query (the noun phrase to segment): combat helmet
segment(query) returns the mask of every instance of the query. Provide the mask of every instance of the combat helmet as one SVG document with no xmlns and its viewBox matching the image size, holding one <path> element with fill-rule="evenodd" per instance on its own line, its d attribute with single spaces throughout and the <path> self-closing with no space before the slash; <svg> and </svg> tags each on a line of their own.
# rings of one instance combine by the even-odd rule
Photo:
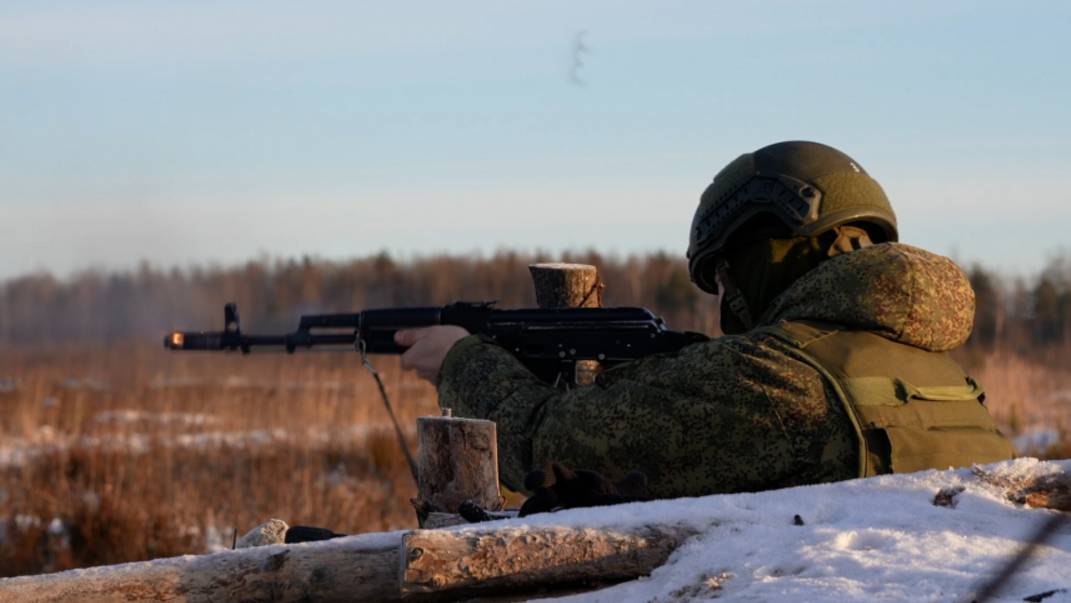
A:
<svg viewBox="0 0 1071 603">
<path fill-rule="evenodd" d="M 882 188 L 856 161 L 835 148 L 815 142 L 787 141 L 773 144 L 740 156 L 720 171 L 703 193 L 691 226 L 688 254 L 690 278 L 705 292 L 719 293 L 715 276 L 722 252 L 729 238 L 748 222 L 761 214 L 773 216 L 785 225 L 794 236 L 814 236 L 848 223 L 864 225 L 879 242 L 898 240 L 896 217 Z"/>
</svg>

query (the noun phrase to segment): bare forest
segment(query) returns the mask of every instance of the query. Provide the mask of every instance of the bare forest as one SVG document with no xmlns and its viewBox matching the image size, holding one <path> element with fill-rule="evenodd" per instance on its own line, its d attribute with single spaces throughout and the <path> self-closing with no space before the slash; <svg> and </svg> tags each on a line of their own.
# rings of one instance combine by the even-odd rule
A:
<svg viewBox="0 0 1071 603">
<path fill-rule="evenodd" d="M 605 306 L 645 305 L 674 328 L 717 333 L 717 301 L 691 285 L 683 259 L 665 254 L 608 258 L 593 252 L 559 256 L 502 252 L 486 257 L 436 256 L 402 260 L 384 254 L 348 261 L 263 259 L 239 265 L 162 269 L 146 265 L 124 272 L 86 271 L 63 280 L 47 274 L 26 275 L 0 284 L 0 565 L 0 577 L 228 548 L 235 535 L 270 517 L 352 533 L 415 526 L 408 499 L 416 492 L 371 380 L 352 354 L 253 355 L 171 354 L 162 349 L 162 336 L 170 329 L 220 329 L 224 302 L 238 302 L 245 329 L 261 331 L 291 330 L 302 313 L 338 312 L 397 305 L 442 304 L 457 300 L 496 300 L 501 307 L 531 306 L 535 301 L 526 265 L 545 259 L 597 264 L 604 282 Z M 1009 278 L 976 266 L 966 267 L 978 297 L 975 336 L 957 354 L 987 390 L 990 408 L 1024 454 L 1066 458 L 1071 452 L 1071 370 L 1071 257 L 1059 257 L 1038 274 Z M 373 359 L 384 375 L 403 425 L 412 426 L 417 415 L 436 413 L 434 389 L 398 370 L 396 357 Z"/>
</svg>

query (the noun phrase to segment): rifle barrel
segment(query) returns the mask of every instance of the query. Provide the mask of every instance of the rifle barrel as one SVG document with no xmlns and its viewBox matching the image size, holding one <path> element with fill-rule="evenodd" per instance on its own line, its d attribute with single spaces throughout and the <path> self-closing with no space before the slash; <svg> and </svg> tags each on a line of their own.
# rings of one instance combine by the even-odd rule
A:
<svg viewBox="0 0 1071 603">
<path fill-rule="evenodd" d="M 251 347 L 279 347 L 291 351 L 299 347 L 338 346 L 354 347 L 356 338 L 355 333 L 331 333 L 317 334 L 300 331 L 291 334 L 273 335 L 246 335 L 226 331 L 206 332 L 196 332 L 174 331 L 164 338 L 164 347 L 171 350 L 198 351 L 239 350 L 247 353 Z"/>
</svg>

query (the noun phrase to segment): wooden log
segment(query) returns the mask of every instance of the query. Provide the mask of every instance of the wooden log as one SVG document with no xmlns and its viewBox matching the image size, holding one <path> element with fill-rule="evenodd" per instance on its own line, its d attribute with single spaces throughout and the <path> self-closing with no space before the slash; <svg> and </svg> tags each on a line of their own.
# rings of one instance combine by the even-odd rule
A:
<svg viewBox="0 0 1071 603">
<path fill-rule="evenodd" d="M 580 583 L 621 581 L 646 575 L 666 561 L 669 556 L 695 530 L 678 526 L 647 526 L 625 530 L 555 527 L 541 528 L 508 527 L 491 530 L 442 531 L 438 530 L 419 530 L 408 533 L 403 539 L 401 565 L 401 590 L 403 597 L 434 594 L 440 597 L 453 598 L 464 595 L 498 594 Z"/>
<path fill-rule="evenodd" d="M 402 533 L 370 534 L 306 544 L 265 546 L 197 556 L 187 556 L 0 580 L 0 601 L 72 603 L 89 603 L 109 601 L 310 601 L 397 600 L 399 596 L 397 572 Z"/>
<path fill-rule="evenodd" d="M 455 514 L 463 502 L 470 500 L 488 510 L 500 510 L 504 502 L 499 489 L 496 423 L 486 420 L 443 416 L 439 417 L 418 417 L 417 422 L 418 452 L 417 456 L 418 478 L 418 508 Z"/>
<path fill-rule="evenodd" d="M 1071 474 L 1064 473 L 1040 477 L 1022 491 L 1022 498 L 1024 503 L 1035 508 L 1046 508 L 1071 513 Z"/>
<path fill-rule="evenodd" d="M 1050 474 L 1008 477 L 991 473 L 976 465 L 971 472 L 983 482 L 1000 488 L 1007 499 L 1018 504 L 1025 504 L 1035 508 L 1046 508 L 1071 513 L 1071 471 L 1062 471 Z"/>
<path fill-rule="evenodd" d="M 187 556 L 33 576 L 0 579 L 0 601 L 75 603 L 158 601 L 188 602 L 213 601 L 342 601 L 455 600 L 462 595 L 497 601 L 526 593 L 535 594 L 548 588 L 597 585 L 644 576 L 663 563 L 682 541 L 696 532 L 681 526 L 646 526 L 620 529 L 499 527 L 458 531 L 434 530 L 370 534 L 302 544 L 265 546 L 197 556 Z"/>
<path fill-rule="evenodd" d="M 576 307 L 595 308 L 602 306 L 601 292 L 604 286 L 599 277 L 595 266 L 583 264 L 559 263 L 542 263 L 528 265 L 535 289 L 537 305 L 541 308 L 572 308 Z M 575 363 L 575 384 L 589 384 L 593 382 L 599 370 L 599 362 L 592 360 L 583 360 Z"/>
<path fill-rule="evenodd" d="M 529 269 L 532 276 L 538 307 L 546 308 L 601 307 L 601 291 L 603 286 L 598 276 L 596 267 L 591 265 L 563 263 L 541 263 L 529 265 Z"/>
</svg>

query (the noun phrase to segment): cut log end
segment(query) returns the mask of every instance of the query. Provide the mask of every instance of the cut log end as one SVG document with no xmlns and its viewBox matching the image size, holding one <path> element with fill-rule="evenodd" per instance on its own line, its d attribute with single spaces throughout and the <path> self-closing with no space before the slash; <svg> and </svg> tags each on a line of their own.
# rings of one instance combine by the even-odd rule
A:
<svg viewBox="0 0 1071 603">
<path fill-rule="evenodd" d="M 554 263 L 530 264 L 529 269 L 532 276 L 538 307 L 546 308 L 601 307 L 602 303 L 601 296 L 602 285 L 595 266 L 580 264 Z"/>
</svg>

